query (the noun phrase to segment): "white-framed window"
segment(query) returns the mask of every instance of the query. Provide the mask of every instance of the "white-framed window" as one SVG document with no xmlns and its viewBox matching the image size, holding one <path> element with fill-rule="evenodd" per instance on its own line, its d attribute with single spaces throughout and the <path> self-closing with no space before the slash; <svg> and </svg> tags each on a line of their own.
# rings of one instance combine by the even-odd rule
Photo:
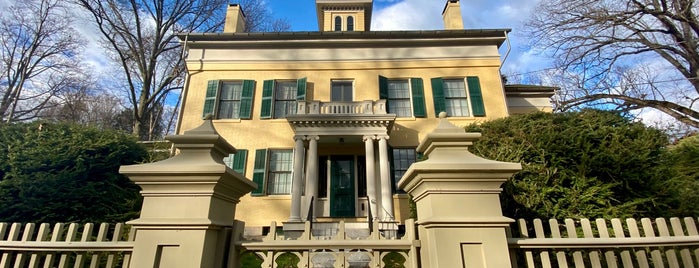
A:
<svg viewBox="0 0 699 268">
<path fill-rule="evenodd" d="M 269 150 L 269 154 L 267 168 L 267 194 L 272 195 L 278 195 L 289 194 L 291 193 L 292 179 L 293 155 L 293 150 L 285 150 Z"/>
<path fill-rule="evenodd" d="M 297 83 L 297 81 L 275 81 L 274 106 L 273 104 L 274 109 L 273 118 L 284 118 L 288 115 L 296 113 L 297 84 Z"/>
<path fill-rule="evenodd" d="M 240 114 L 240 105 L 243 83 L 242 81 L 222 81 L 220 86 L 220 90 L 218 102 L 218 110 L 217 112 L 218 118 L 239 118 Z"/>
<path fill-rule="evenodd" d="M 353 80 L 332 80 L 331 83 L 331 101 L 338 102 L 349 102 L 353 101 Z"/>
<path fill-rule="evenodd" d="M 446 112 L 448 116 L 459 117 L 465 117 L 470 116 L 470 109 L 468 103 L 468 96 L 466 91 L 465 84 L 463 79 L 443 79 L 443 86 L 445 102 L 445 106 Z"/>
<path fill-rule="evenodd" d="M 396 114 L 397 117 L 412 117 L 412 109 L 410 91 L 409 81 L 406 79 L 390 79 L 387 83 L 388 94 L 387 105 L 389 113 Z"/>
</svg>

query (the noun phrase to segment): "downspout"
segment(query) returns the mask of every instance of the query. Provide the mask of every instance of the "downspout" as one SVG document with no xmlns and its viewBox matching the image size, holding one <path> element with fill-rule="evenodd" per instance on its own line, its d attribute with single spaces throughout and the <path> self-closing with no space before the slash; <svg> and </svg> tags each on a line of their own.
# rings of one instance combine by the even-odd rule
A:
<svg viewBox="0 0 699 268">
<path fill-rule="evenodd" d="M 507 44 L 507 50 L 503 59 L 501 62 L 501 66 L 500 66 L 499 70 L 501 70 L 509 55 L 511 51 L 511 44 L 509 39 L 508 32 L 506 31 L 504 31 L 505 36 L 505 40 Z"/>
<path fill-rule="evenodd" d="M 504 31 L 505 36 L 505 40 L 507 44 L 507 49 L 500 66 L 499 71 L 499 72 L 501 76 L 502 90 L 503 98 L 505 102 L 505 109 L 508 115 L 510 115 L 509 106 L 509 104 L 505 90 L 505 83 L 502 79 L 502 74 L 501 70 L 511 51 L 511 45 L 507 31 Z"/>
<path fill-rule="evenodd" d="M 188 91 L 190 80 L 189 70 L 188 70 L 185 57 L 187 43 L 189 34 L 187 34 L 183 43 L 181 57 L 183 61 L 186 72 L 185 73 L 185 82 L 183 86 L 182 92 L 180 96 L 180 108 L 178 112 L 178 118 L 177 118 L 175 134 L 176 135 L 180 134 L 181 123 L 186 97 Z"/>
</svg>

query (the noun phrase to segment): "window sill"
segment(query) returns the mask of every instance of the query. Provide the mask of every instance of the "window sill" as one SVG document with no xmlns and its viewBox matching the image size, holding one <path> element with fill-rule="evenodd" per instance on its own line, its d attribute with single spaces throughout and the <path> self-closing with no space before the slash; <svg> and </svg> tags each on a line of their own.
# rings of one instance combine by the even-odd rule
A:
<svg viewBox="0 0 699 268">
<path fill-rule="evenodd" d="M 262 195 L 260 196 L 254 196 L 252 197 L 268 200 L 289 200 L 291 199 L 291 195 Z"/>
<path fill-rule="evenodd" d="M 418 119 L 415 117 L 398 117 L 397 116 L 396 121 L 415 121 Z"/>
<path fill-rule="evenodd" d="M 240 123 L 241 121 L 241 119 L 215 119 L 214 122 L 217 123 Z"/>
</svg>

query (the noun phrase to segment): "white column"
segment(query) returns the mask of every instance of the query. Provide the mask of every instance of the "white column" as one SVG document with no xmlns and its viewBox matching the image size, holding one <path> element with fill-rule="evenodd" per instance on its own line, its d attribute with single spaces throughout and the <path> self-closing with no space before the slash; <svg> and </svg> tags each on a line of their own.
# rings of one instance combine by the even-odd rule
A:
<svg viewBox="0 0 699 268">
<path fill-rule="evenodd" d="M 390 169 L 388 151 L 388 146 L 387 141 L 389 137 L 387 135 L 378 137 L 379 143 L 379 154 L 381 186 L 381 204 L 382 208 L 380 209 L 382 217 L 385 220 L 394 219 L 393 207 L 392 188 L 392 181 L 390 177 Z"/>
<path fill-rule="evenodd" d="M 376 188 L 377 182 L 375 172 L 375 157 L 374 142 L 375 136 L 364 136 L 363 138 L 365 145 L 366 173 L 367 187 L 368 205 L 371 211 L 373 219 L 378 219 L 380 214 L 379 210 L 377 210 L 377 193 Z"/>
<path fill-rule="evenodd" d="M 308 136 L 309 144 L 308 144 L 306 176 L 306 195 L 309 208 L 313 208 L 314 212 L 313 215 L 313 219 L 306 219 L 309 220 L 315 220 L 317 208 L 316 209 L 318 186 L 318 164 L 317 143 L 319 139 L 319 136 Z M 311 203 L 311 198 L 313 200 Z"/>
<path fill-rule="evenodd" d="M 293 177 L 291 195 L 291 205 L 290 216 L 288 220 L 290 222 L 300 222 L 301 220 L 300 214 L 301 206 L 301 202 L 303 182 L 304 152 L 305 151 L 304 142 L 305 136 L 298 135 L 294 136 L 295 144 L 294 154 L 293 173 Z"/>
</svg>

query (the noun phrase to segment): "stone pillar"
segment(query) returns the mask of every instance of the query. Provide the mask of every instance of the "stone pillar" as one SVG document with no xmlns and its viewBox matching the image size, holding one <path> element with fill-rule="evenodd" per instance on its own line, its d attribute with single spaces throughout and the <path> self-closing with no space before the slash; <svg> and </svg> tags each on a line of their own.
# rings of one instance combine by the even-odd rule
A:
<svg viewBox="0 0 699 268">
<path fill-rule="evenodd" d="M 301 202 L 303 182 L 304 154 L 305 150 L 304 143 L 305 136 L 298 135 L 294 137 L 295 143 L 294 155 L 293 172 L 292 186 L 291 195 L 291 203 L 290 216 L 288 220 L 290 222 L 300 222 L 301 220 L 300 214 L 301 210 Z"/>
<path fill-rule="evenodd" d="M 428 159 L 421 162 L 414 163 L 399 182 L 399 187 L 411 194 L 417 206 L 419 236 L 421 241 L 420 255 L 422 267 L 511 267 L 505 230 L 513 220 L 503 216 L 499 196 L 502 184 L 516 172 L 521 170 L 521 165 L 517 163 L 498 162 L 481 158 L 469 152 L 468 147 L 480 137 L 480 133 L 466 133 L 463 129 L 450 124 L 446 118 L 446 113 L 440 113 L 441 121 L 435 130 L 426 136 L 417 148 L 418 152 L 423 152 Z"/>
<path fill-rule="evenodd" d="M 316 208 L 318 188 L 318 153 L 317 144 L 320 136 L 308 136 L 309 143 L 308 148 L 307 156 L 306 181 L 306 195 L 308 202 L 309 209 L 312 208 L 313 210 L 313 219 L 306 219 L 309 220 L 315 220 L 317 208 Z"/>
<path fill-rule="evenodd" d="M 120 173 L 124 174 L 142 188 L 143 203 L 139 219 L 129 222 L 135 230 L 133 255 L 129 267 L 223 267 L 230 244 L 230 230 L 234 224 L 236 205 L 241 197 L 256 188 L 255 183 L 226 167 L 222 160 L 224 156 L 235 152 L 235 149 L 216 133 L 210 120 L 206 120 L 204 124 L 179 136 L 168 136 L 180 153 L 172 158 L 154 163 L 124 166 L 120 167 Z"/>
<path fill-rule="evenodd" d="M 388 146 L 387 141 L 389 137 L 387 135 L 378 137 L 379 143 L 379 151 L 380 173 L 381 195 L 381 206 L 380 210 L 383 220 L 395 220 L 394 215 L 393 209 L 392 186 L 392 181 L 390 175 L 390 159 L 388 153 Z"/>
<path fill-rule="evenodd" d="M 365 145 L 366 174 L 367 184 L 366 182 L 367 187 L 368 205 L 371 211 L 373 219 L 378 219 L 380 213 L 377 208 L 377 194 L 376 187 L 377 183 L 375 171 L 375 163 L 374 136 L 364 136 L 363 138 Z"/>
</svg>

